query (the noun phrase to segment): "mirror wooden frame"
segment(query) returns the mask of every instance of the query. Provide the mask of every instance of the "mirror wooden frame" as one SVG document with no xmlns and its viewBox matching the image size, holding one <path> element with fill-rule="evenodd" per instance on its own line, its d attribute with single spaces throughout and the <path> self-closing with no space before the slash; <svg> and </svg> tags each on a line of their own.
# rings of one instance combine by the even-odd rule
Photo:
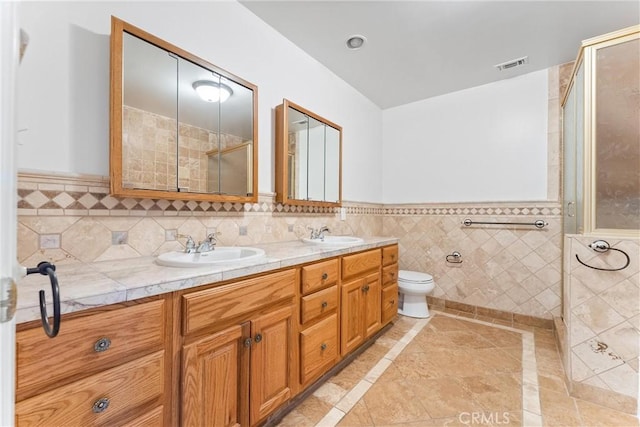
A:
<svg viewBox="0 0 640 427">
<path fill-rule="evenodd" d="M 307 206 L 330 207 L 340 207 L 342 204 L 342 127 L 284 98 L 283 103 L 276 107 L 276 139 L 275 143 L 276 153 L 275 171 L 276 201 L 283 204 Z M 338 182 L 338 202 L 296 199 L 289 197 L 289 189 L 292 184 L 290 173 L 291 164 L 288 147 L 288 138 L 289 108 L 296 110 L 318 121 L 339 131 L 340 139 L 339 137 Z"/>
<path fill-rule="evenodd" d="M 172 200 L 193 200 L 197 201 L 255 203 L 258 199 L 258 90 L 257 86 L 174 45 L 124 21 L 112 16 L 111 21 L 111 33 L 110 60 L 111 66 L 110 85 L 110 190 L 112 195 L 120 197 L 163 199 Z M 123 118 L 123 33 L 128 33 L 160 48 L 216 73 L 245 87 L 253 92 L 252 118 L 253 122 L 252 159 L 252 194 L 247 196 L 145 189 L 123 187 L 122 175 L 123 171 L 122 162 L 123 149 L 122 142 Z"/>
</svg>

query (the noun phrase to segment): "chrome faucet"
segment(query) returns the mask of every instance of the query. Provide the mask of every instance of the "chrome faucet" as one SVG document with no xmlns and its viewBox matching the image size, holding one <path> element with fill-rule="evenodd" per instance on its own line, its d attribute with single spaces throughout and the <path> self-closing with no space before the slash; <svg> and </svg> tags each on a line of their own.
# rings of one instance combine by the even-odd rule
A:
<svg viewBox="0 0 640 427">
<path fill-rule="evenodd" d="M 198 247 L 196 248 L 196 252 L 199 253 L 213 251 L 217 242 L 217 240 L 216 235 L 220 233 L 211 233 L 207 235 L 206 239 L 199 243 Z"/>
<path fill-rule="evenodd" d="M 317 230 L 312 227 L 308 226 L 307 229 L 311 231 L 310 235 L 310 239 L 315 240 L 317 239 L 322 240 L 325 238 L 324 233 L 330 233 L 330 231 L 328 227 L 327 226 L 323 226 L 321 227 Z"/>
<path fill-rule="evenodd" d="M 175 236 L 177 237 L 186 238 L 185 247 L 184 253 L 201 253 L 206 252 L 213 251 L 217 242 L 216 234 L 217 236 L 221 233 L 209 233 L 206 239 L 200 242 L 199 241 L 198 246 L 190 235 L 184 235 L 179 234 Z"/>
<path fill-rule="evenodd" d="M 322 240 L 325 238 L 324 233 L 330 233 L 330 231 L 328 227 L 327 226 L 323 226 L 319 229 L 318 234 L 318 238 Z"/>
</svg>

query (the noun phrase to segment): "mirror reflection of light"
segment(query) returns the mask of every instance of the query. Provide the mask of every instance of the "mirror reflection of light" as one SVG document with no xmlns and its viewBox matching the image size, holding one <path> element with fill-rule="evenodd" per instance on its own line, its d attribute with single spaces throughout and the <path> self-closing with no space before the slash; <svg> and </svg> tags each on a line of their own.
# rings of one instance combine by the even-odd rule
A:
<svg viewBox="0 0 640 427">
<path fill-rule="evenodd" d="M 193 87 L 202 100 L 209 102 L 218 102 L 223 103 L 231 96 L 233 92 L 231 88 L 225 85 L 208 80 L 200 80 L 193 83 Z"/>
</svg>

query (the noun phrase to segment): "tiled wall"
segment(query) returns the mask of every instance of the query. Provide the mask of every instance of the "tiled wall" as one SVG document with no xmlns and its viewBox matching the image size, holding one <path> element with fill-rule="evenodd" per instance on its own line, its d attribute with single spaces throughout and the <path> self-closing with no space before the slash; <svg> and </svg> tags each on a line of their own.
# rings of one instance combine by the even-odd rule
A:
<svg viewBox="0 0 640 427">
<path fill-rule="evenodd" d="M 576 255 L 585 263 L 594 267 L 614 269 L 622 267 L 627 259 L 619 252 L 611 250 L 605 253 L 597 253 L 588 247 L 596 238 L 569 234 L 565 239 L 565 294 L 567 299 L 569 318 L 564 318 L 568 328 L 568 353 L 564 366 L 570 374 L 570 378 L 580 393 L 582 384 L 602 390 L 600 397 L 618 400 L 616 406 L 631 412 L 638 395 L 640 340 L 640 240 L 607 238 L 612 247 L 625 251 L 630 256 L 630 263 L 627 268 L 617 271 L 600 271 L 586 267 L 576 259 Z M 626 403 L 624 398 L 606 395 L 607 390 L 629 397 Z M 599 401 L 604 405 L 611 402 Z"/>
<path fill-rule="evenodd" d="M 221 245 L 247 245 L 279 241 L 294 240 L 308 233 L 305 227 L 327 225 L 334 235 L 378 236 L 382 234 L 382 209 L 376 205 L 345 203 L 348 218 L 342 222 L 334 209 L 285 206 L 275 203 L 271 195 L 261 196 L 256 204 L 193 202 L 142 199 L 116 198 L 109 195 L 108 179 L 102 177 L 20 174 L 18 185 L 18 258 L 23 265 L 35 265 L 44 259 L 58 263 L 82 261 L 86 262 L 152 255 L 182 248 L 179 234 L 190 235 L 196 240 L 202 240 L 210 232 L 220 232 L 218 240 Z"/>
<path fill-rule="evenodd" d="M 432 296 L 446 300 L 549 319 L 554 315 L 560 315 L 561 285 L 561 219 L 559 206 L 556 202 L 532 204 L 461 204 L 445 206 L 413 206 L 405 208 L 386 209 L 383 224 L 384 234 L 399 238 L 400 268 L 425 272 L 434 276 L 435 288 Z M 479 225 L 465 226 L 462 222 L 468 218 L 473 221 L 496 222 L 532 222 L 539 219 L 549 224 L 541 229 L 531 226 Z M 448 263 L 445 257 L 455 251 L 461 253 L 463 262 L 459 264 Z"/>
</svg>

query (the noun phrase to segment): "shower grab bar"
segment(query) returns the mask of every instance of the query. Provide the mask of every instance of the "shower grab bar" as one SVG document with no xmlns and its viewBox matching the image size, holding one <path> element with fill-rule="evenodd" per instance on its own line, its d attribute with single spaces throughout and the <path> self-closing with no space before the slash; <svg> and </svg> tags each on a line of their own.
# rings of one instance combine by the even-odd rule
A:
<svg viewBox="0 0 640 427">
<path fill-rule="evenodd" d="M 466 226 L 470 226 L 474 224 L 495 225 L 521 225 L 534 226 L 539 229 L 541 229 L 548 225 L 548 222 L 541 220 L 537 220 L 531 223 L 513 222 L 487 222 L 473 221 L 467 218 L 461 223 Z"/>
<path fill-rule="evenodd" d="M 578 254 L 576 254 L 576 258 L 579 263 L 585 266 L 596 270 L 603 271 L 619 271 L 625 269 L 630 263 L 630 259 L 629 255 L 625 252 L 623 250 L 611 247 L 607 241 L 603 240 L 597 240 L 586 246 L 588 246 L 595 251 L 600 253 L 604 253 L 610 250 L 614 250 L 622 253 L 626 257 L 626 261 L 625 265 L 619 268 L 612 269 L 604 268 L 594 267 L 585 263 L 579 258 Z"/>
</svg>

